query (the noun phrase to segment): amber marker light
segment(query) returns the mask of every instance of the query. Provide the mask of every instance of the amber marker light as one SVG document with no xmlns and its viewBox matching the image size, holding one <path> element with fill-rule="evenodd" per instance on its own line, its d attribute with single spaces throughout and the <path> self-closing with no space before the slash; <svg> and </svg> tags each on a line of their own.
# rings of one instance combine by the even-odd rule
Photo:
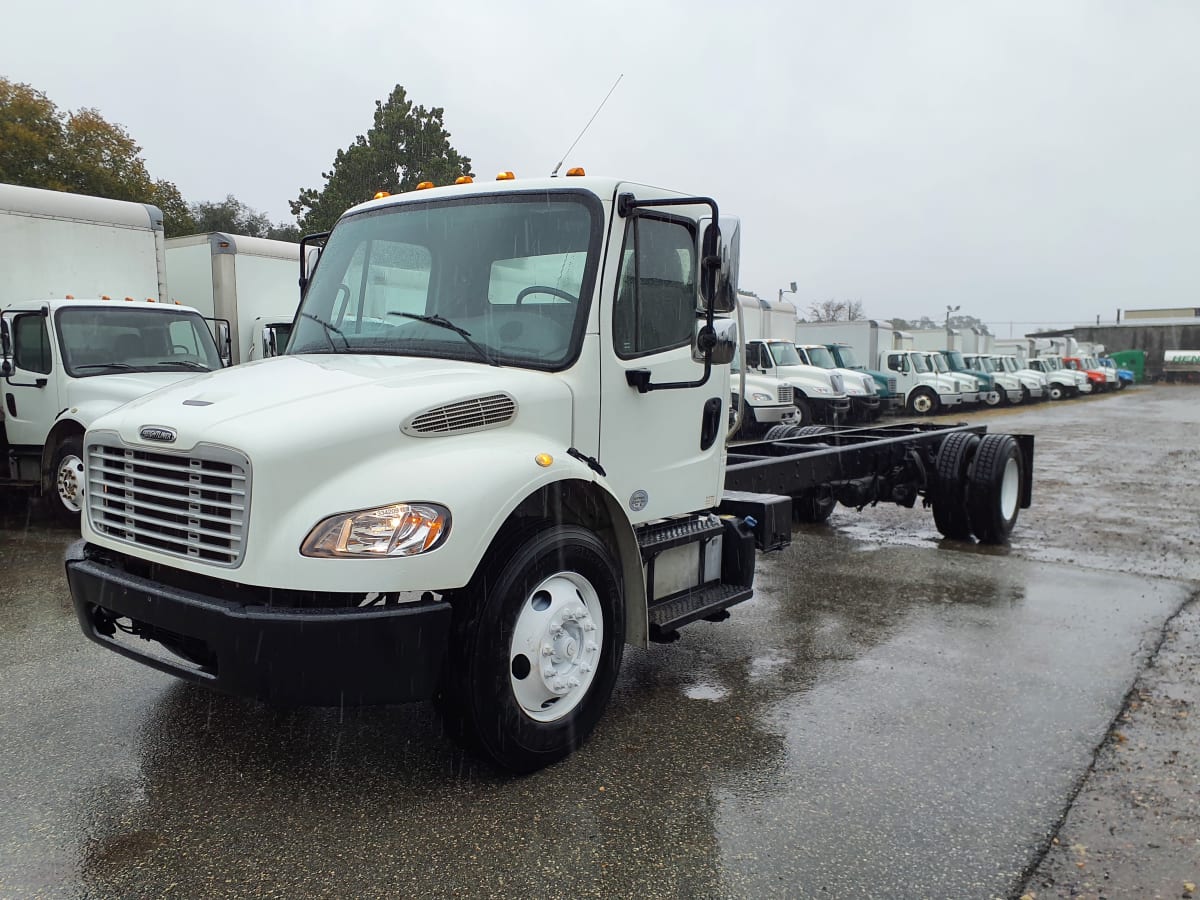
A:
<svg viewBox="0 0 1200 900">
<path fill-rule="evenodd" d="M 374 199 L 376 200 L 386 198 L 391 196 L 390 191 L 379 191 L 374 194 L 373 200 Z"/>
<path fill-rule="evenodd" d="M 417 184 L 416 190 L 424 190 L 433 188 L 436 185 L 431 181 L 424 181 Z"/>
<path fill-rule="evenodd" d="M 546 468 L 552 465 L 553 461 L 553 457 L 549 454 L 545 453 L 535 455 L 535 462 L 541 467 Z"/>
<path fill-rule="evenodd" d="M 66 294 L 64 298 L 64 299 L 71 300 L 75 299 L 74 295 Z"/>
<path fill-rule="evenodd" d="M 504 171 L 497 174 L 496 179 L 497 181 L 514 180 L 516 175 L 511 171 Z"/>
<path fill-rule="evenodd" d="M 583 167 L 572 167 L 566 172 L 566 176 L 571 177 L 585 176 L 586 173 Z"/>
<path fill-rule="evenodd" d="M 127 296 L 123 299 L 127 302 L 133 302 L 134 298 L 130 296 Z"/>
<path fill-rule="evenodd" d="M 457 185 L 466 184 L 472 184 L 474 180 L 471 176 L 463 175 L 456 178 L 455 183 Z"/>
<path fill-rule="evenodd" d="M 108 295 L 102 295 L 100 299 L 103 300 L 108 301 L 106 300 L 111 300 L 111 297 Z"/>
</svg>

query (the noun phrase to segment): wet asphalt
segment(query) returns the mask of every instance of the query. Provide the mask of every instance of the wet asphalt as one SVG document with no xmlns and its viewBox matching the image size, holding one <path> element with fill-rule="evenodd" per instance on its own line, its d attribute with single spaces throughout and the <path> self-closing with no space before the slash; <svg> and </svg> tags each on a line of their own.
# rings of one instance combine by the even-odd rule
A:
<svg viewBox="0 0 1200 900">
<path fill-rule="evenodd" d="M 761 557 L 756 597 L 723 623 L 690 625 L 675 645 L 628 651 L 611 707 L 588 745 L 563 763 L 525 778 L 507 778 L 448 742 L 428 704 L 378 709 L 279 709 L 216 695 L 138 665 L 85 641 L 74 619 L 60 563 L 70 535 L 8 503 L 0 534 L 0 897 L 220 896 L 987 897 L 1019 895 L 1048 848 L 1170 621 L 1200 584 L 1200 525 L 1193 506 L 1200 493 L 1200 390 L 1141 387 L 1112 396 L 969 415 L 994 430 L 1034 432 L 1038 441 L 1034 508 L 1024 511 L 1010 547 L 992 548 L 940 540 L 927 511 L 886 508 L 837 511 L 828 526 L 798 526 L 790 549 Z"/>
</svg>

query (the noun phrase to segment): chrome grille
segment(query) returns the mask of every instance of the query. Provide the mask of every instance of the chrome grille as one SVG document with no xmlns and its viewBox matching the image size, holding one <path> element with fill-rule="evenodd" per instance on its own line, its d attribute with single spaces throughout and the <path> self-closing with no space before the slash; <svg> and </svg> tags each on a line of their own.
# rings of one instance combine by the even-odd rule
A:
<svg viewBox="0 0 1200 900">
<path fill-rule="evenodd" d="M 233 568 L 241 563 L 246 536 L 250 473 L 248 459 L 232 450 L 201 445 L 188 454 L 146 450 L 117 444 L 93 441 L 87 445 L 86 493 L 89 520 L 94 531 L 119 541 L 173 555 Z"/>
<path fill-rule="evenodd" d="M 835 393 L 844 393 L 845 391 L 843 376 L 839 373 L 834 372 L 830 374 L 831 385 Z"/>
<path fill-rule="evenodd" d="M 503 425 L 512 420 L 516 411 L 516 402 L 510 395 L 499 393 L 465 400 L 424 411 L 411 418 L 401 429 L 412 436 L 432 436 L 481 430 Z"/>
<path fill-rule="evenodd" d="M 888 377 L 887 381 L 889 393 L 893 395 L 897 393 L 897 379 L 894 377 Z"/>
<path fill-rule="evenodd" d="M 781 404 L 792 404 L 794 399 L 793 388 L 791 385 L 784 384 L 779 386 L 778 391 L 778 399 Z"/>
</svg>

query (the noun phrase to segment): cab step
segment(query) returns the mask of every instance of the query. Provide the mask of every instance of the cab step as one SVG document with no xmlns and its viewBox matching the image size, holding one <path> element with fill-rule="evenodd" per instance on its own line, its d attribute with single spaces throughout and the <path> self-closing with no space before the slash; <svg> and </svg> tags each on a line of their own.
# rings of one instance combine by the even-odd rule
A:
<svg viewBox="0 0 1200 900">
<path fill-rule="evenodd" d="M 720 615 L 729 607 L 749 599 L 753 596 L 752 588 L 739 585 L 712 583 L 654 602 L 649 608 L 650 640 L 659 643 L 671 642 L 678 638 L 678 629 L 689 623 L 702 619 L 719 621 L 729 614 Z"/>
</svg>

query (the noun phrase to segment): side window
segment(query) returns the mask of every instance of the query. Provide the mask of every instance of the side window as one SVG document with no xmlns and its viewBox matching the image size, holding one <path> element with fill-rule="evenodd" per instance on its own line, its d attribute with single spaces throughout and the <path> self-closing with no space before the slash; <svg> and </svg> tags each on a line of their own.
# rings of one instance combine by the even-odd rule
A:
<svg viewBox="0 0 1200 900">
<path fill-rule="evenodd" d="M 13 359 L 16 367 L 23 370 L 43 374 L 51 373 L 52 361 L 48 334 L 45 317 L 38 315 L 24 314 L 16 317 L 14 323 L 14 336 Z"/>
<path fill-rule="evenodd" d="M 690 344 L 695 327 L 696 287 L 695 237 L 691 228 L 683 223 L 644 216 L 634 216 L 627 225 L 614 312 L 613 332 L 616 353 L 623 358 L 636 357 Z"/>
<path fill-rule="evenodd" d="M 901 372 L 906 371 L 904 364 L 907 360 L 903 354 L 889 354 L 888 359 L 888 368 L 894 371 Z"/>
</svg>

